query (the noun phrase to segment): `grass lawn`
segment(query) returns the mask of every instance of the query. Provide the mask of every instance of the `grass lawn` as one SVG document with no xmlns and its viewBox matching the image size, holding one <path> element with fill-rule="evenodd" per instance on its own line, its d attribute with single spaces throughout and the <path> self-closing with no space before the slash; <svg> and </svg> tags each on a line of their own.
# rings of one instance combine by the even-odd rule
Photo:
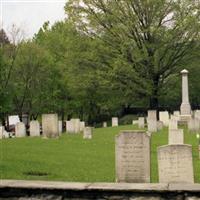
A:
<svg viewBox="0 0 200 200">
<path fill-rule="evenodd" d="M 3 179 L 49 180 L 63 181 L 84 182 L 115 182 L 115 135 L 119 133 L 120 130 L 129 130 L 137 129 L 137 126 L 129 125 L 127 126 L 123 126 L 111 128 L 98 128 L 94 130 L 93 139 L 91 140 L 83 140 L 81 134 L 77 135 L 64 134 L 59 139 L 25 138 L 4 139 L 0 141 L 0 178 Z M 168 130 L 166 129 L 152 135 L 151 142 L 151 182 L 158 182 L 157 151 L 157 147 L 168 143 Z M 188 133 L 185 128 L 185 143 L 193 145 L 193 159 L 195 178 L 195 182 L 200 182 L 200 161 L 198 157 L 198 142 L 195 134 Z"/>
</svg>

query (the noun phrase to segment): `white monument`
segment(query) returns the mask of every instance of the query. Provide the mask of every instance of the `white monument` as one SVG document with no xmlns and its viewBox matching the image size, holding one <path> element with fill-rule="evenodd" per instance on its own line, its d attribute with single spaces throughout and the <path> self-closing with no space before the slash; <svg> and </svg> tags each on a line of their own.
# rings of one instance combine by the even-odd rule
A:
<svg viewBox="0 0 200 200">
<path fill-rule="evenodd" d="M 185 121 L 187 122 L 191 117 L 191 108 L 189 100 L 189 96 L 188 83 L 188 74 L 189 72 L 185 69 L 181 71 L 182 77 L 182 103 L 180 108 L 181 114 L 180 119 L 181 121 Z"/>
</svg>

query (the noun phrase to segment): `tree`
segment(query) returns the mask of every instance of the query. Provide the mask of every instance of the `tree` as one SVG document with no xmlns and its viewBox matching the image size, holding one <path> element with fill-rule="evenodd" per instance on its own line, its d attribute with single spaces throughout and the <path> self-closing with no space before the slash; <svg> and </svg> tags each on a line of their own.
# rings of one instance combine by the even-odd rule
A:
<svg viewBox="0 0 200 200">
<path fill-rule="evenodd" d="M 10 42 L 3 28 L 2 30 L 1 28 L 0 33 L 0 45 L 2 49 L 3 45 L 8 44 L 10 44 Z"/>
<path fill-rule="evenodd" d="M 166 81 L 170 76 L 179 72 L 182 65 L 186 59 L 190 59 L 191 53 L 199 44 L 195 41 L 199 38 L 200 28 L 200 5 L 198 1 L 182 0 L 123 0 L 119 1 L 115 0 L 70 0 L 66 3 L 65 10 L 70 20 L 76 25 L 77 29 L 93 38 L 97 37 L 101 39 L 115 51 L 115 56 L 119 63 L 124 65 L 118 65 L 115 69 L 114 73 L 127 74 L 123 72 L 129 71 L 132 76 L 127 76 L 125 80 L 122 78 L 117 81 L 122 85 L 127 86 L 129 82 L 134 82 L 135 86 L 138 90 L 137 92 L 147 96 L 149 99 L 149 104 L 151 108 L 157 108 L 159 104 L 158 100 Z M 146 83 L 145 85 L 141 83 Z"/>
</svg>

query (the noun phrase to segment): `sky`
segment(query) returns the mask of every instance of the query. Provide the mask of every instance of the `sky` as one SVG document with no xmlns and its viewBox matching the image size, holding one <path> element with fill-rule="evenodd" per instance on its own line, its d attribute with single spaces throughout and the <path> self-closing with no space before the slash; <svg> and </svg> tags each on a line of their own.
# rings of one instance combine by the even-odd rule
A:
<svg viewBox="0 0 200 200">
<path fill-rule="evenodd" d="M 66 0 L 0 0 L 0 27 L 2 27 L 8 32 L 11 28 L 13 24 L 22 29 L 25 33 L 25 37 L 27 38 L 31 38 L 34 34 L 38 32 L 39 28 L 43 25 L 45 21 L 50 21 L 51 25 L 52 24 L 57 21 L 64 19 L 65 16 L 64 11 L 64 7 Z"/>
</svg>

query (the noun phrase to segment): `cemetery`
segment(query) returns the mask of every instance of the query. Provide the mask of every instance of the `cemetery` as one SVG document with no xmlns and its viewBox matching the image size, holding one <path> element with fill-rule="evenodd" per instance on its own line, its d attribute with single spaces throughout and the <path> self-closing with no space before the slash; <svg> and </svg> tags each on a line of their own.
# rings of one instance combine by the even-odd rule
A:
<svg viewBox="0 0 200 200">
<path fill-rule="evenodd" d="M 0 200 L 188 200 L 200 200 L 200 55 L 200 0 L 191 1 L 187 0 L 100 0 L 22 1 L 13 1 L 1 0 L 0 5 L 0 138 Z M 25 27 L 19 27 L 20 17 L 26 11 L 23 19 L 29 20 Z M 56 12 L 62 13 L 58 9 L 58 5 L 62 7 L 63 19 L 59 18 Z M 5 25 L 9 20 L 17 20 L 10 28 Z M 47 12 L 51 13 L 43 21 L 42 16 Z M 32 35 L 28 35 L 28 28 L 33 28 Z M 42 23 L 38 22 L 41 16 Z"/>
</svg>

